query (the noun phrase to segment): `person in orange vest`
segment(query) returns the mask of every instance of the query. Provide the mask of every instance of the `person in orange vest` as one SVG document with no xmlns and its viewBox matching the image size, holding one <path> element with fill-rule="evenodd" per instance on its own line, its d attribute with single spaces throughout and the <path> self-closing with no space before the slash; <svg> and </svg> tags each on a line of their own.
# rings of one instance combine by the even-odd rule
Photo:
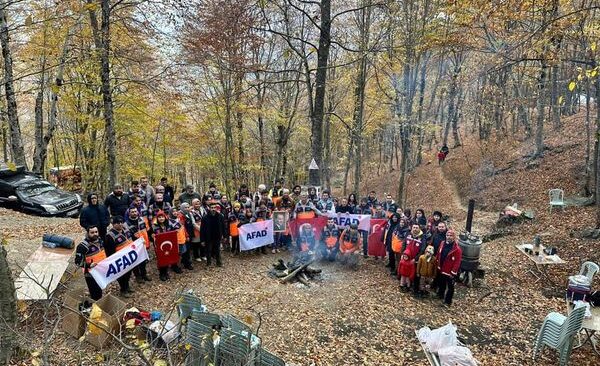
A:
<svg viewBox="0 0 600 366">
<path fill-rule="evenodd" d="M 148 228 L 145 220 L 139 215 L 138 208 L 131 206 L 128 212 L 129 215 L 126 219 L 127 230 L 128 230 L 131 236 L 132 240 L 136 240 L 139 238 L 143 238 L 147 250 L 150 246 L 150 241 L 148 235 Z M 136 277 L 136 281 L 139 283 L 146 281 L 146 282 L 150 282 L 152 280 L 148 276 L 146 268 L 147 260 L 143 261 L 132 270 Z"/>
<path fill-rule="evenodd" d="M 130 243 L 131 243 L 131 237 L 129 232 L 124 227 L 124 221 L 122 216 L 113 216 L 112 221 L 112 227 L 107 233 L 104 247 L 107 257 L 122 249 Z M 126 273 L 117 280 L 120 287 L 120 295 L 125 298 L 130 298 L 134 290 L 129 287 L 129 280 L 131 276 L 131 270 Z"/>
<path fill-rule="evenodd" d="M 182 266 L 188 270 L 193 270 L 191 255 L 190 242 L 189 234 L 185 226 L 186 224 L 186 217 L 179 211 L 174 207 L 168 212 L 168 220 L 172 228 L 177 231 L 177 240 L 179 247 L 179 252 Z"/>
<path fill-rule="evenodd" d="M 343 231 L 340 237 L 339 251 L 339 255 L 340 263 L 347 265 L 353 269 L 357 270 L 358 266 L 359 256 L 361 244 L 361 234 L 358 229 L 358 225 L 355 223 L 353 223 Z"/>
<path fill-rule="evenodd" d="M 303 192 L 300 196 L 300 200 L 295 206 L 294 210 L 294 214 L 295 218 L 300 219 L 309 219 L 313 218 L 317 216 L 321 216 L 322 214 L 316 207 L 313 202 L 308 199 L 308 195 Z"/>
<path fill-rule="evenodd" d="M 99 231 L 97 226 L 90 226 L 86 228 L 86 236 L 81 243 L 79 243 L 76 249 L 75 260 L 75 264 L 82 268 L 84 273 L 84 277 L 91 297 L 94 300 L 99 300 L 102 296 L 102 290 L 89 272 L 97 263 L 106 258 L 106 254 L 102 243 L 99 237 Z"/>
<path fill-rule="evenodd" d="M 322 259 L 328 259 L 331 263 L 335 261 L 337 254 L 339 250 L 339 244 L 338 242 L 340 234 L 339 230 L 333 218 L 329 217 L 327 224 L 323 229 L 321 235 L 321 253 Z"/>
<path fill-rule="evenodd" d="M 233 207 L 231 212 L 228 217 L 229 236 L 231 237 L 231 252 L 235 255 L 239 255 L 240 251 L 239 232 L 239 228 L 241 220 L 243 219 L 244 213 L 239 202 L 235 202 L 232 207 Z"/>
</svg>

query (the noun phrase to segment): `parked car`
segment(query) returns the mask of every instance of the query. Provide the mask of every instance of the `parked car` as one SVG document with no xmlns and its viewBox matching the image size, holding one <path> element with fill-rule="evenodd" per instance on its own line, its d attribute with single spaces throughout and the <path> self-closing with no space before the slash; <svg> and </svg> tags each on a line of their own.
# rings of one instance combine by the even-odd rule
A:
<svg viewBox="0 0 600 366">
<path fill-rule="evenodd" d="M 36 174 L 27 171 L 21 166 L 11 169 L 6 166 L 0 165 L 0 204 L 10 208 L 20 210 L 27 213 L 45 216 L 58 216 L 77 217 L 83 205 L 83 202 L 79 194 L 64 191 L 56 187 Z"/>
</svg>

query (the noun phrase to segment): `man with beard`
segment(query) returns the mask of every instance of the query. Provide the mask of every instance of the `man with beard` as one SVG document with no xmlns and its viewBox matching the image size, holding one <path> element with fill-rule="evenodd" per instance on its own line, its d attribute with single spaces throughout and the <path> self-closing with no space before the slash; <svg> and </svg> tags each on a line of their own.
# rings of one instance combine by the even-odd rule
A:
<svg viewBox="0 0 600 366">
<path fill-rule="evenodd" d="M 162 193 L 156 193 L 155 196 L 154 201 L 148 208 L 148 220 L 151 225 L 156 224 L 155 219 L 159 211 L 163 211 L 167 215 L 171 209 L 170 204 L 164 201 L 164 197 Z"/>
<path fill-rule="evenodd" d="M 113 191 L 105 198 L 104 204 L 109 211 L 111 216 L 124 216 L 126 211 L 131 203 L 131 197 L 123 192 L 123 187 L 119 184 L 115 184 L 113 187 Z"/>
<path fill-rule="evenodd" d="M 164 201 L 168 203 L 172 206 L 173 205 L 174 193 L 174 189 L 169 183 L 168 185 L 168 180 L 166 177 L 162 177 L 160 181 L 160 186 L 164 187 Z"/>
<path fill-rule="evenodd" d="M 220 246 L 222 238 L 225 236 L 225 225 L 223 215 L 218 212 L 217 211 L 218 202 L 211 200 L 208 202 L 209 206 L 209 213 L 202 218 L 200 228 L 200 238 L 202 245 L 206 247 L 207 255 L 207 268 L 212 264 L 212 258 L 215 258 L 217 267 L 222 267 Z"/>
<path fill-rule="evenodd" d="M 130 182 L 130 188 L 128 194 L 130 196 L 131 200 L 133 200 L 135 196 L 139 196 L 145 203 L 146 199 L 146 191 L 140 188 L 140 184 L 138 180 L 134 180 Z"/>
<path fill-rule="evenodd" d="M 149 179 L 146 177 L 141 177 L 140 180 L 140 190 L 144 192 L 144 201 L 147 206 L 151 203 L 150 202 L 154 196 L 155 192 L 154 188 L 150 185 L 149 184 Z"/>
<path fill-rule="evenodd" d="M 105 246 L 106 255 L 109 256 L 120 250 L 131 242 L 130 233 L 125 230 L 123 217 L 119 216 L 113 216 L 112 221 L 112 229 L 107 233 L 104 248 Z M 130 294 L 134 292 L 129 285 L 129 281 L 131 274 L 130 270 L 116 281 L 119 283 L 121 296 L 125 298 L 131 298 Z"/>
<path fill-rule="evenodd" d="M 126 221 L 127 229 L 130 235 L 133 240 L 137 240 L 139 238 L 143 238 L 146 249 L 149 249 L 150 245 L 148 234 L 148 228 L 144 219 L 140 216 L 137 207 L 130 207 Z M 144 281 L 149 282 L 151 281 L 147 274 L 146 265 L 148 261 L 146 260 L 133 269 L 133 271 L 136 277 L 136 281 L 140 283 Z"/>
<path fill-rule="evenodd" d="M 178 199 L 180 204 L 185 202 L 186 203 L 190 204 L 191 203 L 193 199 L 201 199 L 202 197 L 199 193 L 194 191 L 194 186 L 190 184 L 188 184 L 187 186 L 186 184 L 185 192 L 180 195 Z"/>
<path fill-rule="evenodd" d="M 86 228 L 86 236 L 82 242 L 77 245 L 75 259 L 75 264 L 82 268 L 84 273 L 84 277 L 91 297 L 94 300 L 99 300 L 102 296 L 102 290 L 89 272 L 90 269 L 96 266 L 96 264 L 106 258 L 106 254 L 102 243 L 99 239 L 99 229 L 95 226 L 90 226 Z"/>
<path fill-rule="evenodd" d="M 431 243 L 434 249 L 434 253 L 437 253 L 440 246 L 446 239 L 447 227 L 445 223 L 446 222 L 441 222 L 437 224 L 437 230 L 436 230 L 432 227 L 433 234 L 432 237 Z"/>
</svg>

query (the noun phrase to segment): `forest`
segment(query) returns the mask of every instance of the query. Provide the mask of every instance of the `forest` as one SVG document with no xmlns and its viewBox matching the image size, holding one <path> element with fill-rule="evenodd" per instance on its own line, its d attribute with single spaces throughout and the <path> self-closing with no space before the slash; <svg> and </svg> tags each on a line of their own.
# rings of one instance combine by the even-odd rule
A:
<svg viewBox="0 0 600 366">
<path fill-rule="evenodd" d="M 255 338 L 289 365 L 423 365 L 430 356 L 415 332 L 425 326 L 440 327 L 453 322 L 462 341 L 484 366 L 558 364 L 559 353 L 548 350 L 533 360 L 549 311 L 584 314 L 565 304 L 573 276 L 600 261 L 600 10 L 598 0 L 0 0 L 0 131 L 2 172 L 22 167 L 50 180 L 54 171 L 78 171 L 78 186 L 65 186 L 79 212 L 94 215 L 121 184 L 126 193 L 142 177 L 149 181 L 149 196 L 130 191 L 123 216 L 107 211 L 102 234 L 89 235 L 102 226 L 64 217 L 38 217 L 0 207 L 0 333 L 11 349 L 0 349 L 0 364 L 65 365 L 186 365 L 202 345 L 192 344 L 193 326 L 187 327 L 174 348 L 150 345 L 132 322 L 104 331 L 114 344 L 103 349 L 86 339 L 93 317 L 65 304 L 75 289 L 99 302 L 117 295 L 117 282 L 103 285 L 98 298 L 92 297 L 90 251 L 76 263 L 81 243 L 104 242 L 108 228 L 138 228 L 130 240 L 146 233 L 148 272 L 118 287 L 119 295 L 149 320 L 151 313 L 178 314 L 183 325 L 203 307 L 218 312 L 219 328 L 208 328 L 213 337 L 245 323 L 247 339 Z M 74 245 L 63 253 L 60 279 L 42 300 L 17 298 L 27 265 L 47 273 L 43 234 L 63 236 Z M 335 225 L 335 249 L 345 237 L 352 267 L 334 255 L 331 261 L 295 261 L 305 251 L 297 213 L 312 212 L 305 235 Z M 436 242 L 434 260 L 451 260 L 460 270 L 449 274 L 434 266 L 434 283 L 401 287 L 410 276 L 400 274 L 401 260 L 409 273 L 430 251 L 423 246 L 408 254 L 408 240 L 420 232 L 427 245 Z M 592 365 L 598 358 L 597 314 L 568 336 L 579 344 L 568 351 L 573 365 Z M 271 211 L 280 213 L 282 231 L 269 228 L 268 242 L 240 248 L 239 233 L 266 224 Z M 166 240 L 152 249 L 156 234 L 170 233 L 173 263 L 157 267 Z M 459 253 L 469 240 L 479 243 L 474 269 L 464 269 Z M 71 338 L 61 326 L 71 314 L 87 328 Z M 217 228 L 206 259 L 203 227 Z M 171 203 L 187 203 L 154 211 L 168 199 L 161 178 L 168 179 Z M 557 263 L 539 263 L 540 240 Z M 354 227 L 329 223 L 345 214 L 359 221 Z M 550 189 L 561 192 L 558 208 L 553 205 Z M 362 212 L 345 197 L 367 202 Z M 189 300 L 194 311 L 184 316 L 181 304 Z M 304 189 L 317 186 L 320 192 L 306 198 Z M 233 365 L 196 359 L 198 365 Z M 216 268 L 209 268 L 212 254 L 218 253 Z M 395 250 L 386 234 L 398 236 Z M 587 283 L 589 293 L 595 282 L 593 272 Z M 249 194 L 235 198 L 245 184 Z M 377 244 L 383 256 L 368 251 Z"/>
<path fill-rule="evenodd" d="M 444 145 L 456 148 L 467 134 L 482 139 L 532 140 L 532 157 L 544 155 L 544 125 L 560 131 L 563 118 L 595 103 L 600 92 L 598 73 L 598 2 L 549 0 L 470 1 L 399 1 L 209 0 L 87 1 L 14 0 L 0 2 L 3 85 L 1 106 L 3 159 L 45 175 L 51 167 L 74 166 L 81 168 L 83 191 L 108 191 L 115 182 L 125 183 L 144 174 L 154 182 L 164 175 L 182 187 L 186 182 L 204 186 L 214 179 L 229 193 L 243 182 L 255 185 L 284 176 L 290 182 L 306 183 L 312 157 L 320 168 L 318 182 L 346 193 L 364 191 L 366 176 L 399 171 L 401 176 L 390 190 L 401 202 L 406 193 L 405 174 L 423 163 L 423 151 Z M 586 144 L 584 194 L 595 192 L 600 112 L 587 108 L 585 130 L 581 132 Z"/>
</svg>

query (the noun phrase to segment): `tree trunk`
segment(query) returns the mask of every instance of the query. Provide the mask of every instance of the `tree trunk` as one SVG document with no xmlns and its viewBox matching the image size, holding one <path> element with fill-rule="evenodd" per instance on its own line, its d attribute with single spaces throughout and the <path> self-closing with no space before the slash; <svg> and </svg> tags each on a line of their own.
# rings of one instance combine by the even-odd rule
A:
<svg viewBox="0 0 600 366">
<path fill-rule="evenodd" d="M 322 0 L 320 6 L 320 31 L 318 48 L 317 53 L 317 67 L 315 79 L 315 95 L 313 112 L 311 116 L 311 154 L 320 168 L 323 154 L 322 147 L 323 122 L 328 61 L 331 38 L 330 32 L 331 28 L 331 0 Z M 311 183 L 321 185 L 321 174 L 320 169 L 310 170 L 313 175 Z"/>
<path fill-rule="evenodd" d="M 10 134 L 10 143 L 12 159 L 15 164 L 26 166 L 25 152 L 18 117 L 17 103 L 13 83 L 13 74 L 12 53 L 10 49 L 9 29 L 8 29 L 6 9 L 9 4 L 9 1 L 0 1 L 0 42 L 2 49 L 2 53 L 4 61 L 4 81 L 5 95 L 7 102 L 7 115 Z"/>
<path fill-rule="evenodd" d="M 544 147 L 543 140 L 543 132 L 545 115 L 546 103 L 546 91 L 545 87 L 547 76 L 547 65 L 545 60 L 541 60 L 541 69 L 538 84 L 537 114 L 536 139 L 535 138 L 536 146 L 535 156 L 540 158 L 543 154 Z"/>
<path fill-rule="evenodd" d="M 596 92 L 595 99 L 597 104 L 596 111 L 596 123 L 595 146 L 595 191 L 596 213 L 596 228 L 600 229 L 600 107 L 597 106 L 600 100 L 600 77 L 596 77 L 595 81 L 596 83 Z M 594 66 L 598 65 L 595 62 Z"/>
<path fill-rule="evenodd" d="M 116 134 L 113 117 L 113 108 L 112 91 L 110 83 L 110 62 L 109 58 L 110 52 L 110 21 L 111 8 L 109 0 L 101 0 L 101 24 L 99 29 L 98 22 L 94 8 L 90 8 L 89 12 L 91 25 L 95 46 L 100 58 L 100 74 L 102 86 L 101 90 L 103 101 L 103 113 L 105 125 L 106 141 L 106 149 L 108 164 L 109 185 L 112 187 L 117 181 L 118 176 L 117 171 L 118 167 L 116 157 L 117 147 Z M 93 0 L 87 0 L 87 4 L 93 4 Z"/>
<path fill-rule="evenodd" d="M 57 111 L 58 91 L 50 88 L 50 109 L 48 117 L 48 125 L 45 133 L 39 141 L 36 135 L 36 142 L 34 154 L 34 166 L 33 171 L 36 172 L 41 173 L 48 154 L 48 145 L 54 134 L 57 124 Z M 78 23 L 69 29 L 65 39 L 59 64 L 57 68 L 55 79 L 56 84 L 54 84 L 58 89 L 63 80 L 64 69 L 67 59 L 69 51 L 69 46 L 74 32 L 78 26 Z M 39 172 L 36 169 L 36 165 L 38 168 Z M 37 114 L 36 116 L 36 123 L 37 121 Z"/>
<path fill-rule="evenodd" d="M 367 56 L 368 49 L 371 18 L 371 13 L 370 0 L 366 0 L 361 3 L 362 6 L 368 6 L 360 11 L 359 29 L 360 35 L 360 51 L 362 56 L 359 62 L 358 67 L 354 95 L 353 130 L 356 151 L 354 161 L 355 165 L 354 180 L 354 193 L 360 192 L 360 184 L 362 172 L 362 158 L 364 121 L 364 109 L 368 59 Z"/>
<path fill-rule="evenodd" d="M 558 65 L 552 65 L 552 73 L 551 96 L 551 102 L 552 112 L 553 128 L 556 130 L 560 129 L 561 125 L 560 115 L 561 111 L 561 108 L 558 101 L 559 97 L 558 86 Z"/>
<path fill-rule="evenodd" d="M 17 324 L 16 293 L 7 259 L 7 253 L 2 242 L 4 239 L 0 237 L 0 292 L 2 295 L 0 299 L 0 365 L 8 365 L 14 348 L 16 344 L 15 335 L 15 328 Z"/>
</svg>

